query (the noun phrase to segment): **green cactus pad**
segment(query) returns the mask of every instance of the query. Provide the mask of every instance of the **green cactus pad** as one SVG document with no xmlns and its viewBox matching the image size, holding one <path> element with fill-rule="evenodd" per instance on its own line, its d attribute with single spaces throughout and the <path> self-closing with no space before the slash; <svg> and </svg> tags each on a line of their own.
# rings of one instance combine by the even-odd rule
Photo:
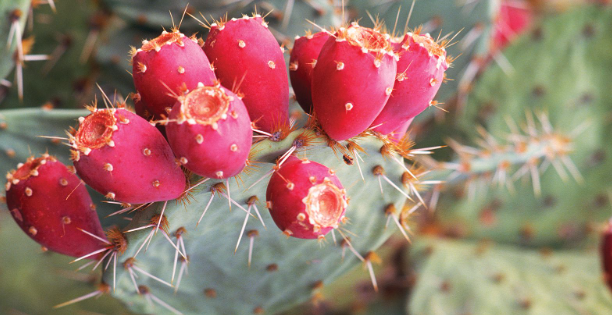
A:
<svg viewBox="0 0 612 315">
<path fill-rule="evenodd" d="M 572 250 L 555 252 L 520 249 L 515 247 L 496 245 L 485 243 L 478 244 L 462 241 L 447 241 L 439 239 L 419 239 L 413 248 L 413 257 L 417 257 L 418 281 L 412 292 L 408 306 L 408 313 L 416 315 L 435 314 L 468 314 L 478 315 L 501 314 L 532 314 L 545 315 L 568 314 L 606 314 L 612 307 L 612 296 L 602 280 L 597 252 L 581 250 Z"/>
<path fill-rule="evenodd" d="M 26 38 L 33 37 L 34 41 L 30 54 L 41 55 L 50 55 L 57 62 L 45 61 L 29 61 L 25 62 L 23 73 L 24 91 L 23 101 L 19 101 L 16 82 L 7 97 L 0 104 L 1 108 L 34 107 L 49 103 L 59 108 L 82 108 L 83 103 L 87 102 L 92 98 L 95 91 L 95 77 L 99 70 L 90 62 L 95 54 L 95 46 L 88 60 L 80 60 L 91 30 L 90 25 L 96 6 L 93 2 L 82 3 L 76 0 L 69 0 L 59 1 L 55 0 L 57 11 L 53 12 L 49 5 L 43 4 L 34 9 L 35 15 L 33 29 L 26 28 Z M 98 44 L 104 40 L 100 37 L 93 43 Z M 8 4 L 15 1 L 4 1 Z"/>
<path fill-rule="evenodd" d="M 506 122 L 507 118 L 525 126 L 527 112 L 543 112 L 542 117 L 547 116 L 556 132 L 571 137 L 571 150 L 567 156 L 573 161 L 584 180 L 580 184 L 572 178 L 570 168 L 562 161 L 557 161 L 561 166 L 550 165 L 540 176 L 542 191 L 540 196 L 536 195 L 529 174 L 516 181 L 514 192 L 504 188 L 491 188 L 491 178 L 498 167 L 492 168 L 488 179 L 483 175 L 474 179 L 475 198 L 467 198 L 468 185 L 464 185 L 445 195 L 438 209 L 444 225 L 457 233 L 478 239 L 489 238 L 499 242 L 538 246 L 577 246 L 592 230 L 592 221 L 600 222 L 609 217 L 609 194 L 612 190 L 609 177 L 612 166 L 611 124 L 610 115 L 612 71 L 612 57 L 607 52 L 612 46 L 612 7 L 583 7 L 546 21 L 530 36 L 526 36 L 503 52 L 515 69 L 514 75 L 507 75 L 497 66 L 493 66 L 483 75 L 470 98 L 466 111 L 459 119 L 460 134 L 472 139 L 478 137 L 474 125 L 482 124 L 499 143 L 507 143 L 511 132 Z M 556 168 L 564 168 L 567 180 L 563 180 Z M 508 172 L 511 177 L 520 166 Z M 540 159 L 538 166 L 545 164 Z"/>
<path fill-rule="evenodd" d="M 210 185 L 219 182 L 212 180 L 206 183 L 201 190 L 195 193 L 191 202 L 185 206 L 170 202 L 164 212 L 169 222 L 169 231 L 172 235 L 180 226 L 188 230 L 184 237 L 187 253 L 190 257 L 189 275 L 184 277 L 176 295 L 172 289 L 145 277 L 135 280 L 140 284 L 148 286 L 152 293 L 185 314 L 248 314 L 261 307 L 269 315 L 310 299 L 314 284 L 320 281 L 327 283 L 361 262 L 346 248 L 346 258 L 342 259 L 341 237 L 337 230 L 338 245 L 333 244 L 332 237 L 328 234 L 324 243 L 320 244 L 315 240 L 304 240 L 285 237 L 275 225 L 265 207 L 266 179 L 248 191 L 244 190 L 271 169 L 272 165 L 269 161 L 285 152 L 300 131 L 296 131 L 282 142 L 276 143 L 264 141 L 254 148 L 258 153 L 255 160 L 268 162 L 259 163 L 257 169 L 241 177 L 240 185 L 231 179 L 231 197 L 243 206 L 249 197 L 255 195 L 259 198 L 258 206 L 266 223 L 267 231 L 256 218 L 250 218 L 246 230 L 257 229 L 260 235 L 255 238 L 252 265 L 247 268 L 248 237 L 244 236 L 237 254 L 233 253 L 245 213 L 235 206 L 229 212 L 227 199 L 217 194 L 201 224 L 196 228 L 196 223 L 210 197 Z M 363 183 L 356 165 L 349 166 L 327 146 L 321 144 L 308 147 L 297 155 L 326 165 L 334 170 L 347 190 L 350 200 L 346 215 L 350 222 L 342 226 L 356 235 L 345 232 L 358 252 L 365 256 L 367 251 L 376 249 L 396 228 L 392 226 L 385 230 L 386 218 L 384 212 L 386 205 L 393 203 L 400 210 L 405 198 L 382 179 L 384 195 L 380 191 L 378 179 L 372 173 L 373 166 L 384 165 L 388 177 L 397 184 L 403 171 L 394 161 L 384 159 L 379 152 L 381 143 L 374 139 L 365 139 L 359 143 L 367 152 L 361 165 L 366 179 Z M 163 236 L 157 234 L 146 253 L 139 253 L 136 265 L 165 280 L 170 281 L 174 256 L 174 250 Z M 117 271 L 117 288 L 113 295 L 128 304 L 133 311 L 141 313 L 164 312 L 160 305 L 153 309 L 144 297 L 137 294 L 128 274 L 119 264 L 121 270 Z M 150 230 L 128 233 L 129 248 L 118 262 L 123 262 L 137 251 Z M 163 206 L 159 203 L 137 214 L 128 228 L 135 228 L 149 223 L 152 216 L 160 212 Z M 113 273 L 108 269 L 103 278 L 108 284 L 113 283 Z M 215 290 L 216 298 L 205 297 L 205 289 Z"/>
<path fill-rule="evenodd" d="M 68 264 L 73 258 L 48 252 L 43 254 L 40 246 L 28 238 L 13 220 L 8 212 L 3 209 L 0 213 L 0 249 L 3 253 L 0 258 L 0 314 L 110 314 L 123 315 L 132 314 L 119 302 L 108 296 L 103 296 L 98 299 L 90 299 L 66 309 L 53 310 L 53 306 L 90 293 L 97 289 L 97 279 L 101 278 L 99 272 L 89 272 L 91 268 L 76 272 L 77 266 Z"/>
<path fill-rule="evenodd" d="M 15 35 L 13 35 L 11 47 L 7 47 L 9 33 L 12 25 L 9 23 L 11 14 L 16 10 L 20 10 L 22 14 L 19 20 L 20 31 L 23 32 L 27 18 L 31 2 L 30 0 L 16 0 L 14 1 L 3 1 L 0 5 L 0 16 L 3 23 L 0 23 L 0 43 L 2 51 L 0 54 L 0 79 L 6 78 L 7 76 L 15 66 L 14 56 L 17 46 L 17 42 L 15 39 Z"/>
</svg>

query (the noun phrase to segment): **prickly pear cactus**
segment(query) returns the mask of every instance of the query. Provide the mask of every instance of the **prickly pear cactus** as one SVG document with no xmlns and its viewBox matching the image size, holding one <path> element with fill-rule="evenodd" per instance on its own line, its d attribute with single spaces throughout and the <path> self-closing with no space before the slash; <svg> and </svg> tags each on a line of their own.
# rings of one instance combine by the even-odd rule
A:
<svg viewBox="0 0 612 315">
<path fill-rule="evenodd" d="M 475 143 L 485 145 L 474 154 L 461 154 L 463 163 L 486 157 L 515 142 L 520 133 L 527 144 L 547 137 L 558 138 L 557 148 L 566 147 L 566 152 L 552 150 L 545 156 L 529 161 L 514 168 L 507 168 L 509 159 L 499 160 L 490 173 L 473 176 L 467 184 L 444 196 L 439 208 L 442 221 L 446 227 L 460 234 L 475 238 L 489 238 L 499 242 L 540 246 L 577 245 L 592 229 L 592 222 L 605 220 L 609 215 L 609 192 L 611 188 L 607 176 L 612 168 L 609 157 L 612 153 L 608 135 L 612 132 L 609 116 L 612 99 L 609 92 L 611 76 L 607 70 L 612 64 L 610 55 L 602 51 L 602 47 L 610 47 L 612 30 L 608 22 L 612 16 L 611 7 L 588 7 L 578 9 L 547 21 L 530 36 L 526 36 L 504 51 L 515 70 L 514 75 L 508 76 L 496 65 L 485 73 L 470 99 L 466 112 L 458 121 L 462 133 L 470 138 L 478 138 L 474 124 L 484 125 L 490 134 Z M 551 54 L 551 46 L 557 51 L 563 54 Z M 498 188 L 487 189 L 493 181 Z M 513 150 L 520 154 L 521 147 L 515 146 Z M 458 146 L 459 152 L 470 148 Z"/>
<path fill-rule="evenodd" d="M 335 6 L 326 0 L 299 1 L 292 0 L 288 1 L 279 0 L 265 1 L 258 0 L 246 2 L 242 1 L 208 1 L 204 0 L 192 1 L 182 1 L 164 2 L 145 0 L 132 1 L 128 2 L 112 0 L 103 1 L 120 17 L 132 25 L 149 28 L 155 30 L 168 23 L 168 11 L 174 16 L 177 23 L 185 10 L 197 18 L 216 19 L 226 14 L 230 17 L 238 17 L 245 12 L 250 12 L 256 10 L 264 15 L 267 13 L 271 21 L 271 27 L 275 30 L 275 34 L 281 41 L 292 40 L 293 36 L 300 34 L 306 29 L 314 27 L 305 20 L 315 21 L 323 27 L 327 27 L 339 25 L 341 17 Z M 186 16 L 182 24 L 187 29 L 194 30 L 198 28 L 198 22 Z"/>
<path fill-rule="evenodd" d="M 492 31 L 494 19 L 499 9 L 499 0 L 476 1 L 472 2 L 440 0 L 416 0 L 407 26 L 412 29 L 422 26 L 423 33 L 430 33 L 433 38 L 443 37 L 449 33 L 455 45 L 448 47 L 448 55 L 456 58 L 453 62 L 453 66 L 447 70 L 447 77 L 453 79 L 442 85 L 436 97 L 441 103 L 446 102 L 456 94 L 461 84 L 465 90 L 472 82 L 476 73 L 483 64 L 490 50 L 490 35 Z M 373 18 L 377 17 L 385 22 L 387 29 L 402 33 L 408 17 L 412 1 L 393 1 L 357 0 L 348 2 L 348 11 L 353 16 L 368 16 L 369 12 Z M 366 27 L 373 24 L 365 18 L 361 21 Z M 432 114 L 432 110 L 428 110 L 428 115 Z"/>
<path fill-rule="evenodd" d="M 338 231 L 349 237 L 354 248 L 362 255 L 378 247 L 391 233 L 391 229 L 385 230 L 385 206 L 392 203 L 400 209 L 405 198 L 383 180 L 383 194 L 380 190 L 379 179 L 371 170 L 377 165 L 383 165 L 388 178 L 398 183 L 403 170 L 392 161 L 383 159 L 379 151 L 381 143 L 373 139 L 365 139 L 360 144 L 367 152 L 361 165 L 365 181 L 361 177 L 356 165 L 349 166 L 329 148 L 323 145 L 315 145 L 298 155 L 323 164 L 333 169 L 346 188 L 350 199 L 346 214 L 350 221 L 336 232 L 337 243 L 328 235 L 322 243 L 285 237 L 275 226 L 267 211 L 263 213 L 265 228 L 254 218 L 250 218 L 246 230 L 258 230 L 259 236 L 254 237 L 252 263 L 248 267 L 247 260 L 250 237 L 245 234 L 237 252 L 233 253 L 245 215 L 235 204 L 230 212 L 227 198 L 216 195 L 200 225 L 196 227 L 197 222 L 211 196 L 211 185 L 218 183 L 212 180 L 193 194 L 193 200 L 186 205 L 169 203 L 164 212 L 169 224 L 168 230 L 172 236 L 182 226 L 188 231 L 183 235 L 189 261 L 189 272 L 175 289 L 150 279 L 142 278 L 136 280 L 139 285 L 146 285 L 152 294 L 184 313 L 228 314 L 245 314 L 262 311 L 272 314 L 309 299 L 318 282 L 328 283 L 341 274 L 361 262 L 350 253 L 349 248 L 341 245 L 342 238 Z M 256 184 L 253 188 L 247 189 L 271 169 L 273 159 L 288 150 L 301 131 L 296 131 L 283 141 L 278 143 L 263 141 L 254 148 L 256 155 L 255 160 L 262 162 L 238 183 L 230 181 L 231 198 L 244 207 L 251 196 L 258 196 L 258 209 L 265 209 L 265 183 Z M 146 253 L 139 253 L 135 264 L 170 283 L 176 250 L 160 235 L 155 237 Z M 153 307 L 144 296 L 138 294 L 128 272 L 118 264 L 116 291 L 111 294 L 127 303 L 133 311 L 147 313 L 159 311 L 160 306 Z M 129 248 L 121 258 L 120 263 L 134 255 L 151 231 L 128 233 Z M 133 228 L 149 224 L 153 216 L 161 212 L 163 204 L 157 204 L 138 214 L 127 228 Z M 113 283 L 113 271 L 109 269 L 104 275 L 106 283 Z"/>
<path fill-rule="evenodd" d="M 492 314 L 560 314 L 579 313 L 606 314 L 612 307 L 612 297 L 601 279 L 599 260 L 595 252 L 584 250 L 572 250 L 555 252 L 519 249 L 511 246 L 494 245 L 484 242 L 479 244 L 465 241 L 444 241 L 424 238 L 414 244 L 414 257 L 419 257 L 416 263 L 420 276 L 408 305 L 408 314 L 448 314 L 466 312 L 477 315 Z"/>
<path fill-rule="evenodd" d="M 54 1 L 52 7 L 50 3 L 35 1 L 23 1 L 28 3 L 23 15 L 25 20 L 31 3 L 34 15 L 30 21 L 21 23 L 22 27 L 26 26 L 23 33 L 25 59 L 23 63 L 23 98 L 20 100 L 17 76 L 8 78 L 12 85 L 7 97 L 0 102 L 2 108 L 32 107 L 47 104 L 63 108 L 78 108 L 92 97 L 95 85 L 94 76 L 98 75 L 98 69 L 90 62 L 95 54 L 95 46 L 100 42 L 98 22 L 105 20 L 97 9 L 97 5 L 92 2 L 81 3 L 75 0 Z M 8 58 L 9 54 L 2 53 L 3 58 Z M 14 1 L 5 1 L 4 3 L 17 3 Z M 42 79 L 46 84 L 40 84 Z M 3 30 L 0 34 L 7 34 Z M 4 22 L 1 27 L 6 27 Z"/>
<path fill-rule="evenodd" d="M 143 277 L 137 280 L 139 285 L 146 285 L 152 294 L 185 313 L 245 313 L 261 309 L 274 313 L 310 298 L 315 284 L 319 281 L 327 283 L 362 261 L 353 256 L 339 232 L 350 238 L 352 246 L 362 255 L 380 246 L 393 230 L 385 230 L 385 207 L 392 202 L 400 210 L 405 198 L 384 180 L 373 174 L 372 169 L 378 164 L 385 168 L 387 178 L 399 185 L 403 170 L 393 161 L 384 159 L 379 151 L 382 143 L 370 137 L 359 142 L 368 155 L 362 154 L 364 161 L 360 164 L 365 182 L 361 178 L 357 165 L 348 165 L 325 144 L 316 143 L 297 155 L 326 165 L 335 170 L 351 197 L 346 215 L 350 220 L 336 232 L 336 244 L 329 235 L 321 244 L 315 241 L 288 239 L 277 229 L 267 213 L 263 213 L 265 228 L 253 217 L 247 225 L 247 231 L 255 229 L 260 233 L 253 240 L 253 254 L 250 269 L 246 261 L 250 238 L 246 233 L 235 255 L 233 252 L 245 214 L 235 204 L 230 213 L 227 198 L 216 195 L 201 224 L 196 228 L 196 223 L 211 195 L 209 182 L 201 186 L 187 205 L 170 202 L 164 212 L 169 224 L 171 234 L 182 226 L 188 231 L 183 235 L 190 263 L 176 294 L 169 288 Z M 62 136 L 64 128 L 80 117 L 86 115 L 87 111 L 74 111 L 30 109 L 4 111 L 1 117 L 6 124 L 0 133 L 3 144 L 15 146 L 15 152 L 3 158 L 3 167 L 11 167 L 17 159 L 29 156 L 29 151 L 18 144 L 28 142 L 33 153 L 48 151 L 57 155 L 64 161 L 68 160 L 67 151 L 60 149 L 53 139 L 42 138 L 38 135 Z M 258 196 L 260 209 L 265 209 L 265 180 L 248 190 L 244 190 L 270 171 L 275 158 L 290 148 L 301 131 L 296 131 L 282 142 L 262 141 L 256 147 L 254 160 L 262 162 L 246 176 L 241 176 L 241 183 L 229 182 L 231 198 L 244 205 L 249 196 Z M 119 259 L 114 295 L 128 304 L 135 312 L 160 312 L 160 305 L 153 309 L 146 298 L 137 293 L 127 271 L 122 269 L 122 263 L 136 252 L 150 231 L 128 233 L 128 250 Z M 138 254 L 136 262 L 137 266 L 165 280 L 171 277 L 175 250 L 159 235 L 154 237 L 148 251 Z M 161 211 L 162 203 L 150 207 L 136 215 L 127 229 L 148 224 L 153 215 Z M 105 283 L 113 283 L 113 272 L 110 267 L 104 276 Z M 227 303 L 227 299 L 240 299 L 246 296 L 250 299 L 242 303 Z M 109 213 L 111 208 L 107 204 L 99 213 Z M 212 295 L 217 298 L 204 297 L 204 290 Z M 245 283 L 240 290 L 236 289 L 236 283 Z M 102 223 L 108 226 L 108 221 Z"/>
<path fill-rule="evenodd" d="M 29 240 L 12 220 L 2 204 L 0 214 L 0 247 L 6 254 L 0 256 L 0 289 L 3 293 L 0 299 L 0 314 L 69 314 L 91 312 L 107 314 L 130 314 L 120 302 L 112 299 L 105 298 L 88 300 L 73 306 L 70 311 L 52 310 L 53 306 L 67 299 L 89 293 L 95 290 L 100 277 L 99 273 L 93 273 L 77 272 L 73 266 L 68 264 L 72 258 L 49 252 L 43 253 L 39 245 Z"/>
<path fill-rule="evenodd" d="M 21 0 L 19 1 L 8 1 L 0 4 L 0 14 L 5 22 L 0 25 L 0 42 L 3 43 L 4 49 L 3 53 L 0 56 L 0 79 L 4 79 L 11 71 L 14 67 L 15 63 L 15 58 L 14 54 L 17 48 L 17 42 L 16 38 L 18 34 L 22 34 L 30 7 L 30 0 Z"/>
</svg>

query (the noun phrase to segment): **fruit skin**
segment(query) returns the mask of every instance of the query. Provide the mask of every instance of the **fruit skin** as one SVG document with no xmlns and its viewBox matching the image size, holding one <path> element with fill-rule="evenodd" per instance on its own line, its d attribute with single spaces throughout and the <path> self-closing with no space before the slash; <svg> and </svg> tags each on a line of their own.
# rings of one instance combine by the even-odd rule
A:
<svg viewBox="0 0 612 315">
<path fill-rule="evenodd" d="M 344 216 L 347 204 L 345 191 L 341 183 L 332 170 L 321 164 L 292 156 L 272 175 L 267 188 L 266 197 L 271 216 L 276 224 L 286 235 L 298 238 L 311 239 L 322 237 L 334 228 L 338 227 Z M 336 207 L 332 213 L 326 216 L 326 221 L 332 224 L 322 224 L 309 213 L 306 200 L 312 188 L 323 183 L 332 184 L 335 188 L 338 197 Z M 316 204 L 321 206 L 320 202 Z"/>
<path fill-rule="evenodd" d="M 314 34 L 309 34 L 295 39 L 293 49 L 292 47 L 290 58 L 290 80 L 298 103 L 306 113 L 312 113 L 312 104 L 311 87 L 313 70 L 317 61 L 321 49 L 327 40 L 331 37 L 328 32 L 324 31 Z"/>
<path fill-rule="evenodd" d="M 259 129 L 269 132 L 277 131 L 279 126 L 288 125 L 289 84 L 283 51 L 272 34 L 268 29 L 267 23 L 257 14 L 255 17 L 245 17 L 212 24 L 203 49 L 206 54 L 214 65 L 216 74 L 222 85 L 229 88 L 235 85 L 243 96 L 242 100 L 246 106 L 252 121 L 256 123 Z"/>
<path fill-rule="evenodd" d="M 114 109 L 96 109 L 88 116 L 83 119 L 75 136 L 71 136 L 72 158 L 78 174 L 87 184 L 110 199 L 135 204 L 175 199 L 181 195 L 185 188 L 186 180 L 184 173 L 176 162 L 173 152 L 163 136 L 155 127 L 141 117 L 122 108 Z M 94 140 L 99 142 L 98 148 L 85 144 L 82 139 L 88 135 L 87 128 L 96 117 L 109 117 L 110 120 L 104 120 L 99 124 L 107 126 L 104 135 Z"/>
<path fill-rule="evenodd" d="M 491 43 L 493 51 L 502 50 L 513 40 L 518 36 L 526 31 L 532 23 L 533 17 L 533 12 L 530 6 L 523 1 L 512 0 L 503 1 L 500 5 L 499 11 L 495 20 L 493 38 Z"/>
<path fill-rule="evenodd" d="M 103 248 L 103 243 L 84 233 L 78 229 L 84 230 L 100 237 L 106 239 L 92 201 L 85 186 L 81 184 L 80 179 L 65 165 L 46 153 L 38 158 L 30 157 L 25 164 L 21 165 L 17 171 L 10 173 L 7 177 L 6 201 L 11 214 L 22 230 L 38 243 L 50 250 L 69 256 L 79 257 Z M 91 258 L 97 258 L 94 254 Z"/>
<path fill-rule="evenodd" d="M 408 129 L 414 119 L 415 118 L 410 118 L 391 133 L 390 132 L 390 136 L 391 140 L 397 143 L 400 143 L 406 134 Z"/>
<path fill-rule="evenodd" d="M 377 126 L 375 130 L 383 134 L 388 134 L 399 128 L 408 120 L 416 116 L 430 106 L 444 79 L 444 74 L 449 65 L 446 60 L 446 51 L 435 42 L 430 36 L 411 33 L 407 33 L 399 40 L 394 40 L 393 49 L 400 56 L 397 66 L 397 74 L 391 96 L 383 109 L 373 122 L 371 126 Z"/>
<path fill-rule="evenodd" d="M 604 280 L 611 291 L 612 289 L 612 223 L 608 223 L 606 228 L 602 237 L 600 248 L 601 251 L 602 267 L 604 274 Z"/>
<path fill-rule="evenodd" d="M 386 41 L 382 43 L 383 34 L 374 35 L 380 39 L 376 42 L 384 48 L 374 49 L 352 44 L 347 39 L 348 34 L 356 30 L 373 34 L 373 30 L 361 27 L 354 23 L 348 28 L 342 28 L 336 32 L 332 38 L 328 39 L 322 49 L 313 72 L 312 91 L 313 109 L 324 131 L 333 139 L 340 141 L 356 136 L 368 128 L 383 108 L 391 94 L 397 69 L 396 60 Z"/>
<path fill-rule="evenodd" d="M 195 89 L 199 83 L 210 85 L 214 83 L 216 78 L 209 61 L 194 37 L 190 39 L 176 30 L 172 32 L 164 32 L 158 37 L 150 41 L 144 41 L 141 48 L 133 52 L 132 63 L 133 68 L 132 72 L 135 87 L 139 95 L 135 100 L 137 108 L 144 107 L 157 119 L 167 117 L 169 110 L 176 101 L 176 97 L 170 94 L 180 95 L 186 90 Z"/>
<path fill-rule="evenodd" d="M 171 122 L 165 126 L 170 145 L 180 162 L 188 169 L 199 175 L 212 178 L 227 178 L 237 175 L 245 167 L 252 142 L 252 135 L 251 122 L 245 105 L 236 94 L 221 86 L 214 87 L 203 87 L 192 91 L 176 103 L 170 115 Z M 203 94 L 209 91 L 220 93 L 229 98 L 229 104 L 226 110 L 212 123 L 206 123 L 185 115 L 186 108 L 185 101 L 190 95 Z"/>
</svg>

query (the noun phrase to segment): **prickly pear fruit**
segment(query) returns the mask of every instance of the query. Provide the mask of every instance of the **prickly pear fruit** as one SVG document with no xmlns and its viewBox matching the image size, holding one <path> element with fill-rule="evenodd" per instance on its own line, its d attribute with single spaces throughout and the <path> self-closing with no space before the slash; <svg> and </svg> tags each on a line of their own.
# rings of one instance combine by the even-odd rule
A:
<svg viewBox="0 0 612 315">
<path fill-rule="evenodd" d="M 498 14 L 495 20 L 492 45 L 494 50 L 500 50 L 507 46 L 509 42 L 522 33 L 530 26 L 533 18 L 533 13 L 527 1 L 507 0 L 501 2 Z"/>
<path fill-rule="evenodd" d="M 194 37 L 188 38 L 177 30 L 170 32 L 165 31 L 158 37 L 149 41 L 144 41 L 140 49 L 133 51 L 132 55 L 133 77 L 135 87 L 139 95 L 135 100 L 136 106 L 143 106 L 156 118 L 167 117 L 169 111 L 176 101 L 176 97 L 171 94 L 179 95 L 185 90 L 195 89 L 199 83 L 207 85 L 213 84 L 216 78 L 208 59 Z"/>
<path fill-rule="evenodd" d="M 170 122 L 165 126 L 169 142 L 180 163 L 190 170 L 199 175 L 214 178 L 227 178 L 238 174 L 245 167 L 252 141 L 251 121 L 245 106 L 238 96 L 220 85 L 200 87 L 190 92 L 185 96 L 181 96 L 170 114 Z"/>
<path fill-rule="evenodd" d="M 604 280 L 610 289 L 612 291 L 612 220 L 606 228 L 603 235 L 600 247 L 602 260 L 602 268 L 604 272 Z"/>
<path fill-rule="evenodd" d="M 30 237 L 43 246 L 50 250 L 70 256 L 79 257 L 103 248 L 103 243 L 79 230 L 81 229 L 101 238 L 106 239 L 92 201 L 86 188 L 72 171 L 62 163 L 46 153 L 38 158 L 31 157 L 15 171 L 10 172 L 7 176 L 6 193 L 7 206 L 16 222 Z"/>
<path fill-rule="evenodd" d="M 304 36 L 295 39 L 293 49 L 292 47 L 290 58 L 290 67 L 289 65 L 291 83 L 298 103 L 306 113 L 312 113 L 312 98 L 311 94 L 312 74 L 322 47 L 331 36 L 328 32 L 323 31 L 315 34 L 308 33 Z"/>
<path fill-rule="evenodd" d="M 332 169 L 316 162 L 291 156 L 286 161 L 272 176 L 267 187 L 266 198 L 270 213 L 277 226 L 288 236 L 307 239 L 322 237 L 333 229 L 338 227 L 342 220 L 347 206 L 347 200 L 346 191 Z"/>
<path fill-rule="evenodd" d="M 134 204 L 174 199 L 180 196 L 185 189 L 186 181 L 185 175 L 175 160 L 172 150 L 161 133 L 145 119 L 122 108 L 100 109 L 91 108 L 92 112 L 88 117 L 80 119 L 80 125 L 75 134 L 70 137 L 70 142 L 72 149 L 72 158 L 78 174 L 87 184 L 110 199 Z"/>
<path fill-rule="evenodd" d="M 422 35 L 408 32 L 404 37 L 398 40 L 394 40 L 394 51 L 400 56 L 397 66 L 397 74 L 392 94 L 384 108 L 372 123 L 372 127 L 376 126 L 375 130 L 383 134 L 388 134 L 397 129 L 408 120 L 414 117 L 433 104 L 433 99 L 444 79 L 444 73 L 449 66 L 446 59 L 446 52 L 443 45 L 435 42 L 428 34 Z"/>
<path fill-rule="evenodd" d="M 314 111 L 324 131 L 334 140 L 343 140 L 356 136 L 368 128 L 383 108 L 393 90 L 394 81 L 397 69 L 396 59 L 387 38 L 377 30 L 363 27 L 353 23 L 349 28 L 341 28 L 326 42 L 321 51 L 314 69 L 312 83 L 312 98 Z"/>
<path fill-rule="evenodd" d="M 390 137 L 392 141 L 398 143 L 403 139 L 406 134 L 408 129 L 412 122 L 414 118 L 410 118 L 391 133 L 390 132 Z"/>
<path fill-rule="evenodd" d="M 222 85 L 228 87 L 237 86 L 251 118 L 262 131 L 273 132 L 280 126 L 288 124 L 288 113 L 289 89 L 287 72 L 282 49 L 268 28 L 267 23 L 258 15 L 253 17 L 245 16 L 239 19 L 233 19 L 229 21 L 221 21 L 212 24 L 204 46 L 204 51 L 214 65 L 216 74 Z"/>
</svg>

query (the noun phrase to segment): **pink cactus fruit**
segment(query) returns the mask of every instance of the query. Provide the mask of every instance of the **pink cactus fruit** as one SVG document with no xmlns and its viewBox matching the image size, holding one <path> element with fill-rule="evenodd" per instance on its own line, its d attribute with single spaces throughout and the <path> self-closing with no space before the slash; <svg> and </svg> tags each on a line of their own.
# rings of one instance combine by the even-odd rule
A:
<svg viewBox="0 0 612 315">
<path fill-rule="evenodd" d="M 89 116 L 80 119 L 79 129 L 69 138 L 72 149 L 72 158 L 78 174 L 90 186 L 110 199 L 128 203 L 144 203 L 174 199 L 180 196 L 185 189 L 186 181 L 185 175 L 177 163 L 169 145 L 160 132 L 145 119 L 122 108 L 100 109 L 91 108 L 92 112 Z"/>
<path fill-rule="evenodd" d="M 289 91 L 288 76 L 282 49 L 268 28 L 267 23 L 257 14 L 255 17 L 244 16 L 243 18 L 217 22 L 212 24 L 204 46 L 204 51 L 215 66 L 215 73 L 225 87 L 237 86 L 239 91 L 246 106 L 251 120 L 256 123 L 259 129 L 268 132 L 275 132 L 280 126 L 288 125 L 288 113 Z"/>
<path fill-rule="evenodd" d="M 214 178 L 227 178 L 237 175 L 245 167 L 252 142 L 252 136 L 251 121 L 245 106 L 238 96 L 225 88 L 219 85 L 200 87 L 179 98 L 170 115 L 170 121 L 166 127 L 169 142 L 174 152 L 183 166 L 197 174 L 202 176 Z"/>
<path fill-rule="evenodd" d="M 494 51 L 503 49 L 515 38 L 521 34 L 530 26 L 533 19 L 533 12 L 529 5 L 526 1 L 516 0 L 504 0 L 500 5 L 498 15 L 495 20 L 492 45 Z"/>
<path fill-rule="evenodd" d="M 282 165 L 272 176 L 268 185 L 266 195 L 267 205 L 274 222 L 286 235 L 298 238 L 311 239 L 322 237 L 333 229 L 338 227 L 343 219 L 347 204 L 346 191 L 333 171 L 325 166 L 316 162 L 291 156 Z"/>
<path fill-rule="evenodd" d="M 298 103 L 306 113 L 312 113 L 312 99 L 311 92 L 312 74 L 322 47 L 331 36 L 328 32 L 324 31 L 314 34 L 308 33 L 304 36 L 295 38 L 293 49 L 291 51 L 289 68 L 290 72 L 290 80 Z"/>
<path fill-rule="evenodd" d="M 72 170 L 48 154 L 44 154 L 38 158 L 31 157 L 16 170 L 11 172 L 7 175 L 6 194 L 7 206 L 16 222 L 32 239 L 48 249 L 69 256 L 79 257 L 103 248 L 105 244 L 79 230 L 84 230 L 101 238 L 106 239 L 92 201 L 86 188 Z M 90 258 L 98 258 L 96 255 Z"/>
<path fill-rule="evenodd" d="M 374 130 L 383 134 L 389 134 L 423 111 L 431 105 L 435 104 L 434 98 L 444 79 L 444 74 L 449 65 L 446 58 L 446 52 L 442 43 L 436 43 L 428 34 L 424 35 L 413 33 L 407 33 L 404 37 L 397 39 L 392 39 L 394 50 L 399 56 L 398 67 L 392 94 L 384 108 L 372 123 Z"/>
<path fill-rule="evenodd" d="M 135 98 L 136 108 L 144 107 L 157 119 L 167 116 L 176 99 L 172 94 L 179 95 L 185 91 L 196 88 L 198 83 L 213 84 L 216 78 L 208 59 L 202 50 L 195 37 L 188 38 L 177 30 L 170 32 L 165 31 L 158 37 L 149 41 L 144 40 L 141 48 L 132 51 L 133 81 L 139 97 Z"/>
<path fill-rule="evenodd" d="M 397 143 L 400 143 L 406 134 L 414 118 L 410 118 L 395 130 L 389 134 L 391 140 Z"/>
<path fill-rule="evenodd" d="M 602 236 L 600 247 L 600 251 L 602 262 L 602 267 L 604 274 L 604 280 L 611 291 L 612 289 L 612 221 L 608 223 L 608 224 Z"/>
<path fill-rule="evenodd" d="M 343 140 L 356 136 L 368 128 L 383 108 L 393 90 L 393 85 L 397 69 L 396 58 L 386 37 L 377 30 L 363 27 L 353 23 L 349 28 L 341 28 L 326 42 L 321 51 L 314 69 L 312 81 L 312 98 L 314 112 L 324 131 L 334 140 Z"/>
</svg>

